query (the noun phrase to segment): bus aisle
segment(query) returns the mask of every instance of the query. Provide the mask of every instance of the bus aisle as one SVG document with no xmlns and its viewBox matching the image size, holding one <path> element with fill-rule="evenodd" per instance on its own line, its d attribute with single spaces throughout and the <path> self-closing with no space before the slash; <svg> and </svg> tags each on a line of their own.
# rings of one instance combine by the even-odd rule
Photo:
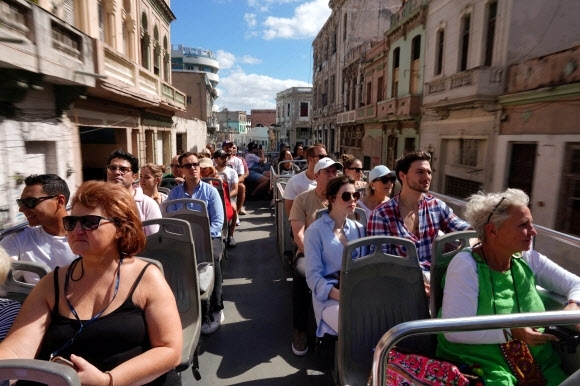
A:
<svg viewBox="0 0 580 386">
<path fill-rule="evenodd" d="M 246 203 L 248 214 L 240 217 L 242 222 L 235 235 L 237 247 L 228 250 L 228 260 L 222 262 L 224 282 L 223 289 L 225 321 L 215 333 L 202 337 L 199 357 L 202 379 L 198 382 L 192 379 L 190 370 L 184 377 L 182 384 L 217 385 L 333 385 L 329 369 L 324 367 L 322 356 L 312 348 L 306 357 L 300 358 L 293 355 L 290 346 L 293 332 L 291 305 L 291 273 L 284 271 L 281 258 L 278 254 L 276 243 L 276 230 L 273 213 L 266 201 L 251 201 Z"/>
</svg>

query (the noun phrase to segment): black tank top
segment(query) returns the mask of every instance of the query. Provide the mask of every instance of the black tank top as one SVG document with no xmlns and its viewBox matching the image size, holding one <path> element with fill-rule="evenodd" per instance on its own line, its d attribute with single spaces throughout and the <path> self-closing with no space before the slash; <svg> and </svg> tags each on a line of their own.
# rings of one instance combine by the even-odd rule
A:
<svg viewBox="0 0 580 386">
<path fill-rule="evenodd" d="M 151 348 L 148 336 L 146 323 L 143 311 L 133 303 L 132 296 L 145 271 L 152 263 L 148 263 L 143 269 L 135 281 L 124 303 L 118 308 L 109 314 L 102 316 L 83 328 L 82 332 L 77 336 L 71 345 L 59 351 L 58 355 L 68 358 L 73 354 L 80 356 L 102 371 L 111 370 L 120 364 L 143 353 Z M 64 317 L 58 313 L 59 286 L 58 281 L 58 266 L 54 271 L 55 305 L 51 313 L 51 322 L 46 331 L 37 359 L 48 360 L 52 353 L 65 345 L 75 334 L 80 326 L 77 320 Z M 166 374 L 165 374 L 147 385 L 164 385 Z M 19 382 L 19 386 L 30 383 Z"/>
</svg>

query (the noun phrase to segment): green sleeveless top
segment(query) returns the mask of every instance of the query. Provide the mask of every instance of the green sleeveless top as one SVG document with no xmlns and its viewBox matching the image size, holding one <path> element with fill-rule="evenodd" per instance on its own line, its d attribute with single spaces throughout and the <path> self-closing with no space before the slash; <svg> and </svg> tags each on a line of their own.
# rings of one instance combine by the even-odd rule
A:
<svg viewBox="0 0 580 386">
<path fill-rule="evenodd" d="M 537 312 L 546 311 L 536 289 L 534 275 L 528 265 L 516 254 L 512 256 L 511 269 L 505 272 L 492 271 L 481 257 L 469 248 L 462 252 L 470 253 L 476 262 L 479 286 L 477 316 L 484 315 L 505 314 L 523 312 Z M 486 386 L 495 385 L 516 385 L 516 379 L 512 373 L 501 351 L 499 344 L 461 344 L 448 341 L 443 334 L 438 334 L 437 357 L 459 364 L 476 365 L 483 370 Z M 558 385 L 567 377 L 560 366 L 560 358 L 553 350 L 551 344 L 547 343 L 539 346 L 529 347 L 531 352 L 547 380 L 549 385 Z M 443 287 L 446 285 L 443 278 Z"/>
</svg>

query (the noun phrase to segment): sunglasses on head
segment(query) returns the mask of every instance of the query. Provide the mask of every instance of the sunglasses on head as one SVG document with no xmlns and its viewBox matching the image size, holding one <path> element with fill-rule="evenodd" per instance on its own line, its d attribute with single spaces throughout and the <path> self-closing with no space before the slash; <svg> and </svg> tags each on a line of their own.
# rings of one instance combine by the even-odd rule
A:
<svg viewBox="0 0 580 386">
<path fill-rule="evenodd" d="M 340 197 L 344 202 L 348 202 L 352 199 L 356 200 L 357 202 L 360 198 L 361 197 L 360 192 L 356 191 L 357 192 L 343 192 Z"/>
<path fill-rule="evenodd" d="M 181 165 L 182 168 L 187 169 L 191 169 L 195 167 L 196 168 L 200 166 L 199 162 L 195 163 L 189 163 Z"/>
<path fill-rule="evenodd" d="M 80 222 L 82 229 L 89 231 L 93 231 L 97 229 L 100 225 L 101 220 L 107 220 L 111 222 L 117 223 L 117 219 L 94 215 L 87 215 L 83 216 L 67 216 L 63 217 L 63 226 L 66 231 L 73 231 L 75 228 L 77 223 Z"/>
<path fill-rule="evenodd" d="M 375 181 L 379 181 L 379 180 L 384 184 L 388 184 L 386 183 L 391 182 L 393 185 L 396 181 L 396 177 L 393 177 L 383 176 L 381 177 L 374 180 Z"/>
<path fill-rule="evenodd" d="M 36 197 L 28 197 L 20 199 L 16 199 L 16 202 L 19 208 L 25 207 L 29 209 L 33 209 L 43 201 L 49 199 L 57 197 L 57 195 L 48 195 L 50 196 Z"/>
<path fill-rule="evenodd" d="M 361 173 L 363 172 L 363 168 L 345 168 L 348 170 L 353 170 L 357 172 L 355 173 Z"/>
</svg>

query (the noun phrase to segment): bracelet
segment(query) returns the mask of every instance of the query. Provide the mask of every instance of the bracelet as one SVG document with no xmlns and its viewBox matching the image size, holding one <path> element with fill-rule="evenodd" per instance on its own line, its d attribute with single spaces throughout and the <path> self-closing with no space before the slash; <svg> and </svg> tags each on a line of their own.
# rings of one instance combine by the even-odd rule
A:
<svg viewBox="0 0 580 386">
<path fill-rule="evenodd" d="M 580 301 L 574 300 L 575 299 L 570 299 L 563 305 L 575 304 L 579 306 L 580 306 Z"/>
<path fill-rule="evenodd" d="M 112 373 L 109 371 L 107 371 L 103 372 L 109 376 L 109 382 L 108 386 L 114 386 L 114 379 Z"/>
</svg>

